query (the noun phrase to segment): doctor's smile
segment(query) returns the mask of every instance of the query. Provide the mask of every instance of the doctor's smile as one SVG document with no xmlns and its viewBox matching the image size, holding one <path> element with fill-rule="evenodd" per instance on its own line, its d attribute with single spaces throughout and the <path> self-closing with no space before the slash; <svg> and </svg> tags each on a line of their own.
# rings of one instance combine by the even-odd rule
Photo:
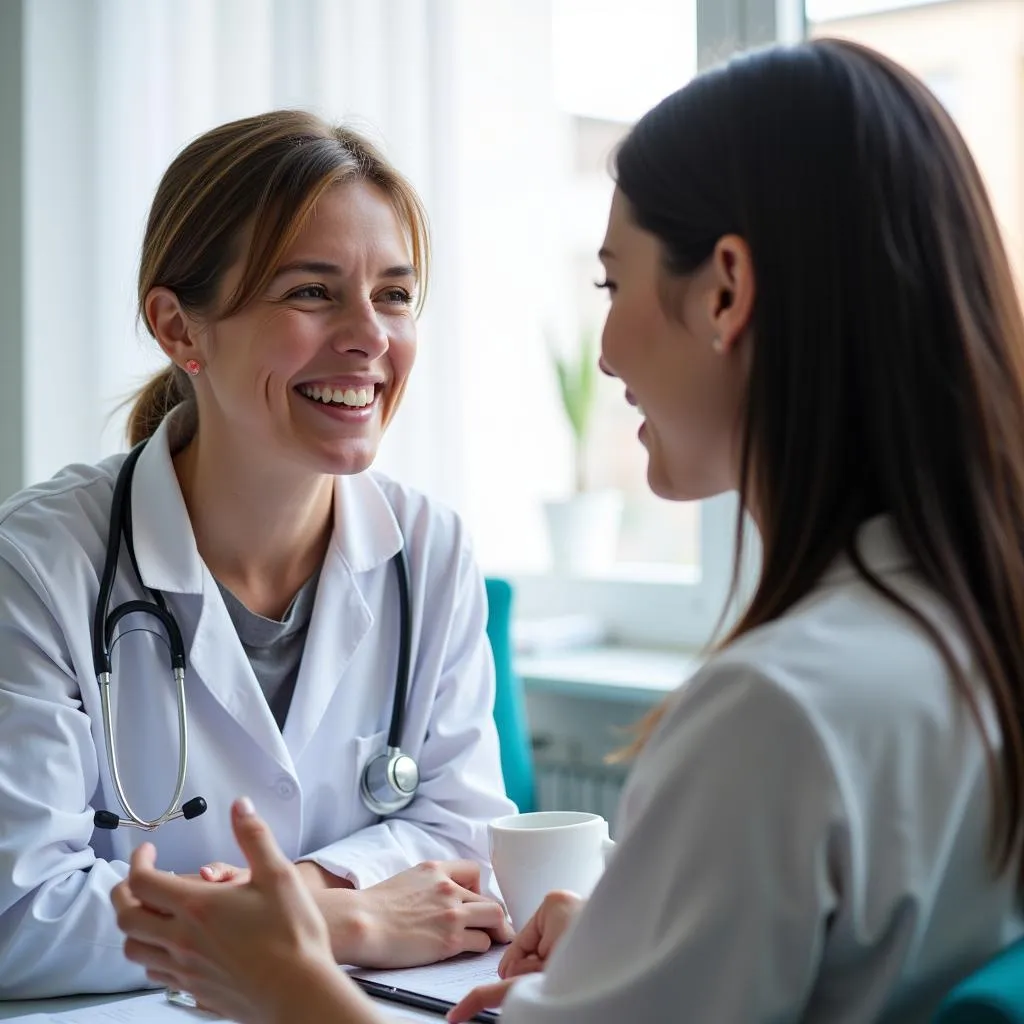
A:
<svg viewBox="0 0 1024 1024">
<path fill-rule="evenodd" d="M 363 413 L 362 419 L 366 419 L 377 410 L 376 400 L 383 384 L 363 379 L 348 378 L 297 385 L 296 390 L 304 397 L 335 412 L 343 411 L 352 414 Z"/>
</svg>

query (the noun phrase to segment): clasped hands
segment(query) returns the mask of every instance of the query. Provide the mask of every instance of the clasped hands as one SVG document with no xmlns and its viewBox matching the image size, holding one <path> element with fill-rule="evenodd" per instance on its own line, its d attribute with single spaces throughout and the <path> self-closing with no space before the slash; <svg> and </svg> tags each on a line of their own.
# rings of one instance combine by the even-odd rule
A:
<svg viewBox="0 0 1024 1024">
<path fill-rule="evenodd" d="M 129 877 L 111 892 L 120 927 L 126 934 L 125 955 L 143 966 L 152 982 L 190 991 L 201 1005 L 238 1021 L 266 1024 L 329 1016 L 335 1021 L 370 1022 L 379 1020 L 372 1005 L 336 966 L 336 961 L 378 967 L 410 966 L 438 961 L 466 951 L 485 951 L 494 942 L 511 942 L 498 968 L 502 981 L 473 990 L 450 1013 L 449 1020 L 465 1020 L 483 1008 L 500 1004 L 515 977 L 542 969 L 550 951 L 577 912 L 581 902 L 568 893 L 553 893 L 514 940 L 502 906 L 479 892 L 479 867 L 469 862 L 427 862 L 367 889 L 329 888 L 331 877 L 285 859 L 268 828 L 244 798 L 231 808 L 235 835 L 250 867 L 246 871 L 213 864 L 201 872 L 202 879 L 177 876 L 157 870 L 153 845 L 143 844 L 133 853 Z"/>
</svg>

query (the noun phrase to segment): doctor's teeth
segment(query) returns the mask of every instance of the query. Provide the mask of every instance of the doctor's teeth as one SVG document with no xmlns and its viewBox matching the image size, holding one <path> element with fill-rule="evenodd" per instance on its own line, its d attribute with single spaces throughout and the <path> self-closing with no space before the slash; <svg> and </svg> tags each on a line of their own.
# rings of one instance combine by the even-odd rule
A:
<svg viewBox="0 0 1024 1024">
<path fill-rule="evenodd" d="M 373 402 L 375 395 L 375 390 L 373 386 L 345 389 L 317 386 L 300 386 L 298 391 L 306 397 L 327 404 L 343 405 L 358 408 L 365 407 Z"/>
</svg>

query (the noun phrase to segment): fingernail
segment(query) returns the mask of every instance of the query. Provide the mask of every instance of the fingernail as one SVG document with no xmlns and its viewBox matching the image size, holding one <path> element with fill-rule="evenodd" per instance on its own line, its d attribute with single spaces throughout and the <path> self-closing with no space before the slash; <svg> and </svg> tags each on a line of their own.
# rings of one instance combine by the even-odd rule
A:
<svg viewBox="0 0 1024 1024">
<path fill-rule="evenodd" d="M 255 815 L 255 809 L 252 801 L 248 796 L 243 796 L 236 801 L 236 811 L 239 817 L 249 817 Z"/>
</svg>

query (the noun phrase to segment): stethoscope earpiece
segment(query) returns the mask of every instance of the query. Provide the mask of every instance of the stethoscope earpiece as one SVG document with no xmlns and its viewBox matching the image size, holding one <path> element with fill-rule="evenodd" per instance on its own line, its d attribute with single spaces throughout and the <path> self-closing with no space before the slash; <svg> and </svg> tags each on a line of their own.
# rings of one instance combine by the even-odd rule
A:
<svg viewBox="0 0 1024 1024">
<path fill-rule="evenodd" d="M 207 809 L 207 804 L 204 798 L 197 796 L 184 803 L 181 809 L 183 817 L 187 820 L 191 820 L 203 814 Z"/>
<path fill-rule="evenodd" d="M 150 832 L 168 821 L 180 818 L 190 820 L 203 814 L 208 808 L 204 798 L 197 796 L 187 801 L 176 810 L 151 822 L 128 819 L 123 819 L 113 812 L 106 810 L 96 811 L 93 818 L 95 827 L 106 830 L 113 830 L 121 826 L 137 827 Z"/>
</svg>

